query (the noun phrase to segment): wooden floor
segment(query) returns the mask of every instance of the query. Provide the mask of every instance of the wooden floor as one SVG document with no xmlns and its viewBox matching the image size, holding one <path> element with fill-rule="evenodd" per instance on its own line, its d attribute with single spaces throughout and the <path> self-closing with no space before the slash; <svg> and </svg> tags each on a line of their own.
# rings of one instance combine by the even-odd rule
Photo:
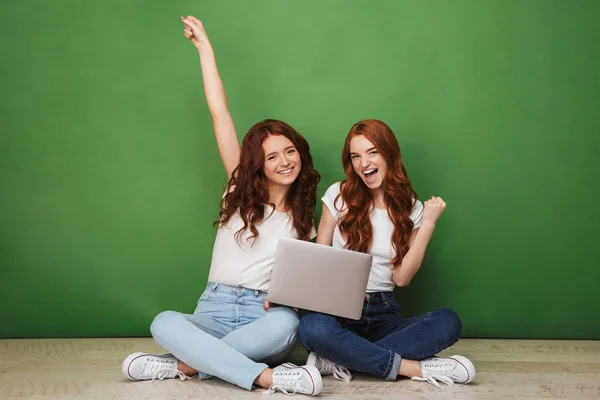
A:
<svg viewBox="0 0 600 400">
<path fill-rule="evenodd" d="M 464 339 L 441 355 L 461 354 L 471 359 L 477 368 L 477 381 L 468 385 L 456 385 L 440 390 L 430 384 L 403 379 L 393 382 L 388 382 L 359 374 L 349 385 L 325 376 L 322 398 L 333 399 L 504 399 L 508 398 L 563 399 L 581 399 L 600 398 L 600 341 L 485 340 L 481 339 Z M 57 339 L 35 340 L 0 340 L 0 399 L 262 399 L 266 396 L 261 390 L 250 392 L 216 379 L 205 381 L 193 380 L 189 381 L 171 380 L 148 382 L 129 382 L 121 376 L 121 362 L 130 353 L 136 351 L 161 351 L 151 339 Z M 299 346 L 292 355 L 291 361 L 302 364 L 307 354 Z M 284 394 L 276 394 L 274 398 L 284 398 Z"/>
</svg>

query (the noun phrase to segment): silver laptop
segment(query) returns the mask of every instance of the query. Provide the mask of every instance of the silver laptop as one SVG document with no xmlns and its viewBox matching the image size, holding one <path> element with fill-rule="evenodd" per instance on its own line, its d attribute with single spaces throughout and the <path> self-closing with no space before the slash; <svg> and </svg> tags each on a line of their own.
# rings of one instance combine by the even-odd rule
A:
<svg viewBox="0 0 600 400">
<path fill-rule="evenodd" d="M 273 303 L 324 313 L 356 320 L 360 319 L 372 261 L 372 255 L 362 253 L 304 241 L 283 238 L 278 241 L 267 300 Z"/>
</svg>

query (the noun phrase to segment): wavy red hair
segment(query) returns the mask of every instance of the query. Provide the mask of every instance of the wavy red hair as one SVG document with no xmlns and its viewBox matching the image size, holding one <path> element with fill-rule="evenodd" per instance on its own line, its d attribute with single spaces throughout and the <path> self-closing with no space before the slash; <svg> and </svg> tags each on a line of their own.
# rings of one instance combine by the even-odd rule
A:
<svg viewBox="0 0 600 400">
<path fill-rule="evenodd" d="M 373 198 L 368 188 L 359 175 L 354 171 L 350 155 L 350 142 L 354 137 L 362 135 L 374 145 L 387 164 L 387 173 L 383 180 L 384 200 L 387 207 L 388 214 L 394 226 L 391 242 L 396 254 L 391 261 L 393 269 L 399 267 L 407 251 L 413 225 L 410 215 L 417 198 L 417 194 L 413 188 L 403 163 L 399 144 L 393 132 L 384 122 L 374 119 L 365 119 L 352 126 L 346 138 L 342 155 L 342 162 L 346 176 L 345 180 L 341 184 L 341 191 L 336 199 L 335 204 L 341 199 L 347 210 L 340 220 L 339 225 L 340 232 L 347 242 L 346 249 L 367 253 L 371 247 L 373 239 L 373 231 L 369 215 L 374 205 Z"/>
<path fill-rule="evenodd" d="M 301 165 L 300 173 L 289 189 L 286 199 L 286 206 L 291 211 L 293 224 L 300 240 L 309 240 L 311 231 L 315 225 L 315 216 L 316 192 L 320 177 L 319 173 L 314 169 L 309 145 L 302 135 L 287 124 L 278 120 L 268 119 L 253 125 L 243 139 L 239 163 L 233 172 L 227 186 L 227 191 L 220 204 L 220 219 L 215 222 L 215 226 L 223 226 L 238 212 L 244 224 L 242 228 L 235 233 L 236 240 L 240 241 L 242 233 L 248 230 L 251 234 L 246 240 L 254 240 L 260 236 L 255 224 L 266 219 L 264 205 L 269 204 L 275 209 L 275 205 L 268 203 L 269 197 L 268 182 L 263 169 L 265 156 L 262 145 L 266 138 L 272 135 L 283 135 L 291 141 L 300 155 Z"/>
</svg>

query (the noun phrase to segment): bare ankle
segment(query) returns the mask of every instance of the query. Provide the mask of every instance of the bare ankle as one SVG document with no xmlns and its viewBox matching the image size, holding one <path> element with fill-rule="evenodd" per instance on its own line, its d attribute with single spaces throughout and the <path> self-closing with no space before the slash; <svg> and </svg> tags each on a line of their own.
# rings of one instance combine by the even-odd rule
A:
<svg viewBox="0 0 600 400">
<path fill-rule="evenodd" d="M 398 370 L 398 375 L 406 376 L 410 378 L 415 377 L 422 377 L 422 371 L 420 361 L 402 359 L 400 365 L 399 372 Z"/>
<path fill-rule="evenodd" d="M 178 369 L 183 373 L 188 376 L 195 376 L 198 372 L 198 371 L 179 360 L 178 361 Z"/>
<path fill-rule="evenodd" d="M 268 388 L 272 385 L 272 381 L 273 369 L 267 368 L 255 379 L 254 383 L 259 386 L 264 388 Z"/>
</svg>

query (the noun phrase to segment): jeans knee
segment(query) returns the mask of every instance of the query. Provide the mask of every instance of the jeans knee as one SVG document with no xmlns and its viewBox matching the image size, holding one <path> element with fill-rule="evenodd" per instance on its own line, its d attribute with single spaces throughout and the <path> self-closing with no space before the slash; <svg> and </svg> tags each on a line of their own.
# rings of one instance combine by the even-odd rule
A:
<svg viewBox="0 0 600 400">
<path fill-rule="evenodd" d="M 443 331 L 448 335 L 448 339 L 454 342 L 458 341 L 461 333 L 462 327 L 462 323 L 457 313 L 450 309 L 446 308 L 442 308 L 435 311 L 443 327 Z"/>
<path fill-rule="evenodd" d="M 300 320 L 298 314 L 294 310 L 287 308 L 279 308 L 268 311 L 278 316 L 274 324 L 281 333 L 290 339 L 290 341 L 296 341 L 298 336 L 298 328 Z"/>
<path fill-rule="evenodd" d="M 153 320 L 150 326 L 150 330 L 153 337 L 155 338 L 160 335 L 164 332 L 168 330 L 173 321 L 181 318 L 185 318 L 181 313 L 173 311 L 163 311 L 156 316 Z"/>
<path fill-rule="evenodd" d="M 299 315 L 292 309 L 287 307 L 279 306 L 273 308 L 268 311 L 266 316 L 261 318 L 261 322 L 257 322 L 261 328 L 253 331 L 257 336 L 256 340 L 266 340 L 278 345 L 275 347 L 286 346 L 294 346 L 298 338 L 298 333 Z"/>
<path fill-rule="evenodd" d="M 298 328 L 300 319 L 296 311 L 289 309 L 282 309 L 283 312 L 279 313 L 278 320 L 279 326 L 288 331 L 297 333 Z"/>
<path fill-rule="evenodd" d="M 317 313 L 308 313 L 300 321 L 298 331 L 300 340 L 303 346 L 308 349 L 313 348 L 318 345 L 319 341 L 327 336 L 327 333 L 332 324 L 336 322 L 335 318 L 328 315 Z"/>
</svg>

